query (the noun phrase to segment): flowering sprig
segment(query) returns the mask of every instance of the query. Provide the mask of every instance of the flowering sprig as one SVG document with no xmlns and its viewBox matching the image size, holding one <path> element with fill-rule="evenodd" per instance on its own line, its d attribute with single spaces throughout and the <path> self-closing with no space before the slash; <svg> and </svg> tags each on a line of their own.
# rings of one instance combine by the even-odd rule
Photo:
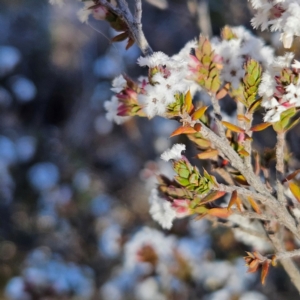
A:
<svg viewBox="0 0 300 300">
<path fill-rule="evenodd" d="M 105 19 L 112 12 L 114 19 L 108 22 L 123 32 L 117 39 L 128 37 L 139 45 L 145 56 L 138 59 L 139 66 L 148 68 L 148 76 L 138 83 L 134 83 L 125 77 L 116 79 L 113 83 L 113 91 L 117 93 L 111 101 L 114 105 L 114 113 L 110 102 L 105 103 L 109 111 L 108 117 L 116 121 L 136 115 L 152 118 L 157 115 L 169 119 L 176 119 L 181 125 L 170 136 L 185 134 L 203 151 L 196 156 L 201 159 L 210 160 L 211 170 L 201 173 L 181 152 L 186 149 L 184 145 L 178 145 L 161 155 L 163 159 L 172 161 L 175 176 L 171 179 L 159 175 L 157 187 L 152 190 L 150 198 L 150 213 L 155 221 L 159 222 L 164 229 L 170 229 L 175 219 L 194 214 L 199 218 L 210 216 L 221 218 L 237 215 L 250 219 L 257 219 L 263 221 L 256 234 L 268 238 L 276 251 L 286 253 L 282 236 L 286 229 L 300 240 L 299 226 L 295 216 L 290 214 L 282 180 L 286 174 L 284 157 L 285 145 L 285 133 L 298 122 L 293 120 L 300 102 L 299 61 L 292 63 L 294 56 L 290 53 L 274 59 L 273 50 L 242 27 L 224 27 L 220 38 L 209 39 L 201 35 L 198 42 L 192 41 L 178 54 L 170 57 L 161 52 L 151 53 L 141 30 L 141 0 L 136 0 L 137 27 L 124 0 L 117 1 L 117 7 L 104 0 L 97 0 L 93 9 L 98 8 L 98 14 L 103 13 L 102 6 L 106 8 Z M 255 27 L 261 26 L 265 29 L 271 26 L 271 30 L 281 30 L 284 46 L 290 46 L 295 35 L 300 35 L 299 22 L 295 17 L 299 14 L 300 6 L 297 0 L 274 1 L 260 0 L 250 0 L 257 12 L 252 22 Z M 263 130 L 272 125 L 277 134 L 276 159 L 276 177 L 272 173 L 272 169 L 260 163 L 259 154 L 252 151 L 252 132 Z M 262 281 L 264 282 L 272 258 L 249 252 L 246 261 L 252 273 L 262 267 Z M 237 103 L 237 118 L 222 119 L 224 114 L 218 101 L 227 96 Z M 289 255 L 282 264 L 300 292 L 300 274 Z M 193 97 L 196 91 L 200 91 L 211 100 L 212 111 L 207 105 L 194 101 Z M 252 126 L 253 113 L 258 111 L 260 106 L 266 109 L 263 123 Z M 214 170 L 227 184 L 218 184 L 212 174 Z M 231 195 L 229 203 L 217 201 L 227 193 Z M 147 261 L 145 253 L 153 253 L 146 247 L 141 258 Z M 276 178 L 276 188 L 271 185 L 270 176 Z M 300 195 L 294 185 L 290 185 L 293 194 Z M 154 265 L 158 262 L 155 257 L 150 255 Z"/>
<path fill-rule="evenodd" d="M 267 112 L 264 118 L 264 122 L 278 123 L 273 127 L 277 131 L 286 131 L 290 129 L 292 124 L 290 124 L 291 117 L 295 115 L 296 111 L 296 107 L 300 106 L 300 82 L 299 77 L 300 69 L 294 68 L 291 64 L 293 57 L 293 53 L 286 53 L 285 56 L 282 56 L 275 59 L 269 69 L 263 73 L 261 85 L 259 87 L 259 94 L 263 97 L 261 105 L 266 108 Z M 294 65 L 298 65 L 296 60 Z"/>
</svg>

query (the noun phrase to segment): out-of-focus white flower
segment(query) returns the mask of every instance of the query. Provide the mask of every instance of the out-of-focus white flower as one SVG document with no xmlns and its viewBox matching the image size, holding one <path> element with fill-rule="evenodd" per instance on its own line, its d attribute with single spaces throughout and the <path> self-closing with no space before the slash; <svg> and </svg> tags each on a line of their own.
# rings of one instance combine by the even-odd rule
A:
<svg viewBox="0 0 300 300">
<path fill-rule="evenodd" d="M 137 299 L 142 300 L 167 300 L 166 296 L 159 291 L 159 286 L 157 280 L 154 279 L 156 278 L 150 277 L 138 283 L 136 287 L 135 288 L 135 295 Z"/>
<path fill-rule="evenodd" d="M 271 248 L 271 244 L 269 243 L 265 240 L 260 238 L 253 235 L 247 234 L 237 228 L 233 230 L 233 232 L 236 239 L 236 240 L 240 241 L 247 245 L 252 246 L 254 250 L 259 250 L 257 251 L 264 252 L 269 251 L 273 248 Z M 259 224 L 250 221 L 246 218 L 241 216 L 235 215 L 231 215 L 228 219 L 236 224 L 240 225 L 244 228 L 259 232 L 263 231 Z"/>
<path fill-rule="evenodd" d="M 176 218 L 176 212 L 171 203 L 166 199 L 160 197 L 156 188 L 152 189 L 151 194 L 149 198 L 150 208 L 149 212 L 153 219 L 154 220 L 158 222 L 164 229 L 169 229 L 172 227 L 174 219 Z"/>
<path fill-rule="evenodd" d="M 255 37 L 252 33 L 241 26 L 237 27 L 230 27 L 230 28 L 235 36 L 236 37 L 229 40 L 221 40 L 217 38 L 213 38 L 211 41 L 212 47 L 215 52 L 217 58 L 222 62 L 223 68 L 221 72 L 221 76 L 223 80 L 232 84 L 233 88 L 237 89 L 239 86 L 245 73 L 243 66 L 248 56 L 260 62 L 265 68 L 272 62 L 274 50 L 266 45 L 262 39 Z"/>
<path fill-rule="evenodd" d="M 251 3 L 256 12 L 254 17 L 251 21 L 253 27 L 257 28 L 261 27 L 262 32 L 263 31 L 269 28 L 272 31 L 277 31 L 281 32 L 280 40 L 282 41 L 285 48 L 290 48 L 293 42 L 294 36 L 300 36 L 300 22 L 299 18 L 300 10 L 300 4 L 298 0 L 288 0 L 284 1 L 272 0 L 260 0 L 262 1 L 254 0 L 250 0 Z"/>
<path fill-rule="evenodd" d="M 268 298 L 264 295 L 256 291 L 249 291 L 240 296 L 239 300 L 268 300 Z"/>
<path fill-rule="evenodd" d="M 146 247 L 152 250 L 154 255 L 157 257 L 157 261 L 156 268 L 160 269 L 160 266 L 167 265 L 171 263 L 174 258 L 173 256 L 176 243 L 175 237 L 171 236 L 165 236 L 162 232 L 148 227 L 144 227 L 136 233 L 125 245 L 124 267 L 128 270 L 133 270 L 140 265 L 140 267 L 143 266 L 143 270 L 147 271 L 151 271 L 151 269 L 148 262 L 143 261 L 141 251 Z"/>
<path fill-rule="evenodd" d="M 111 224 L 113 225 L 108 226 L 102 233 L 100 237 L 98 245 L 100 251 L 103 256 L 110 258 L 114 258 L 118 256 L 121 251 L 121 231 L 120 227 L 116 224 Z"/>
<path fill-rule="evenodd" d="M 80 21 L 83 23 L 88 21 L 88 19 L 89 15 L 93 12 L 88 8 L 94 5 L 94 2 L 91 0 L 90 1 L 86 1 L 84 2 L 84 6 L 78 11 L 77 15 Z M 60 0 L 52 0 L 55 1 L 62 1 Z"/>
<path fill-rule="evenodd" d="M 107 110 L 106 117 L 109 121 L 112 121 L 116 123 L 117 124 L 121 124 L 127 121 L 132 117 L 128 116 L 119 116 L 118 113 L 119 101 L 117 97 L 113 95 L 110 101 L 105 101 L 104 104 L 104 108 Z"/>
<path fill-rule="evenodd" d="M 294 60 L 294 62 L 291 66 L 296 69 L 300 69 L 300 61 L 296 60 Z"/>
<path fill-rule="evenodd" d="M 166 161 L 173 160 L 178 160 L 182 158 L 182 156 L 181 152 L 186 150 L 186 146 L 183 144 L 174 144 L 172 148 L 167 150 L 163 153 L 162 152 L 161 158 Z"/>
<path fill-rule="evenodd" d="M 127 85 L 127 81 L 124 79 L 123 75 L 120 75 L 116 77 L 112 82 L 112 86 L 111 90 L 116 93 L 120 93 Z"/>
</svg>

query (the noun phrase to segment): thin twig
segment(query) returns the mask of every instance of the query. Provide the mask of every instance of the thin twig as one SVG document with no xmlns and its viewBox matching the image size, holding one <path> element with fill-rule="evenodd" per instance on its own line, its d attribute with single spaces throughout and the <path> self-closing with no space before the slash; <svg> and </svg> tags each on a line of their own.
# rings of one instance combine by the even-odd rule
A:
<svg viewBox="0 0 300 300">
<path fill-rule="evenodd" d="M 279 132 L 281 133 L 277 133 L 276 155 L 276 181 L 277 193 L 278 201 L 283 204 L 286 204 L 286 200 L 284 196 L 284 188 L 282 183 L 281 182 L 283 178 L 284 174 L 284 158 L 285 138 L 285 133 L 283 132 Z"/>
<path fill-rule="evenodd" d="M 276 259 L 280 260 L 282 259 L 291 258 L 296 256 L 300 256 L 300 249 L 296 249 L 298 250 L 288 251 L 282 252 L 278 252 L 274 255 L 276 255 Z"/>
<path fill-rule="evenodd" d="M 263 233 L 261 233 L 255 230 L 253 230 L 249 228 L 243 226 L 234 222 L 230 221 L 230 223 L 228 222 L 225 223 L 216 221 L 216 224 L 223 227 L 229 228 L 233 230 L 239 230 L 251 235 L 259 238 L 269 243 L 270 243 L 270 241 L 267 236 Z"/>
<path fill-rule="evenodd" d="M 135 0 L 135 17 L 134 15 L 136 23 L 141 24 L 142 14 L 142 4 L 141 0 Z"/>
<path fill-rule="evenodd" d="M 292 257 L 286 257 L 280 261 L 283 267 L 288 274 L 295 287 L 296 287 L 299 293 L 300 293 L 300 272 L 291 258 Z M 277 234 L 269 234 L 270 239 L 272 242 L 277 252 L 284 253 L 285 249 L 282 243 L 276 235 Z"/>
<path fill-rule="evenodd" d="M 252 143 L 251 139 L 247 139 L 246 141 L 245 139 L 244 146 L 245 150 L 249 153 L 249 156 L 245 156 L 244 160 L 246 165 L 249 169 L 253 169 L 252 162 L 252 149 L 251 145 Z M 253 114 L 246 114 L 245 117 L 250 121 L 248 122 L 244 122 L 245 124 L 245 133 L 250 137 L 252 136 L 252 132 L 250 129 L 252 124 Z"/>
<path fill-rule="evenodd" d="M 202 34 L 206 36 L 212 36 L 212 27 L 211 22 L 209 9 L 209 5 L 208 0 L 198 0 L 197 11 L 198 26 Z"/>
<path fill-rule="evenodd" d="M 227 144 L 228 144 L 226 136 L 224 127 L 221 122 L 222 120 L 221 111 L 221 107 L 220 107 L 218 99 L 217 99 L 215 94 L 211 94 L 211 100 L 213 108 L 213 109 L 215 116 L 215 120 L 218 130 L 218 132 L 224 143 L 225 140 Z"/>
<path fill-rule="evenodd" d="M 116 7 L 110 3 L 106 0 L 99 0 L 99 1 L 102 5 L 106 7 L 112 12 L 115 14 L 125 22 L 128 28 L 129 33 L 142 52 L 145 56 L 150 55 L 154 52 L 153 51 L 148 42 L 146 38 L 142 29 L 142 25 L 140 21 L 138 21 L 138 19 L 134 18 L 128 7 L 127 2 L 124 0 L 119 0 L 117 1 L 118 7 Z M 142 13 L 141 4 L 140 6 L 140 10 L 138 13 L 138 18 L 141 18 L 140 17 Z"/>
<path fill-rule="evenodd" d="M 277 220 L 276 216 L 273 216 L 265 214 L 260 214 L 253 212 L 249 211 L 245 211 L 241 212 L 237 210 L 232 210 L 231 208 L 232 213 L 236 215 L 239 215 L 248 219 L 254 219 L 266 221 L 273 221 Z"/>
<path fill-rule="evenodd" d="M 292 217 L 288 212 L 286 208 L 281 205 L 273 196 L 269 191 L 266 186 L 262 183 L 259 177 L 254 174 L 253 170 L 248 168 L 238 154 L 228 143 L 224 143 L 224 140 L 217 135 L 210 129 L 201 122 L 201 127 L 200 132 L 203 136 L 205 138 L 211 141 L 215 148 L 219 150 L 226 155 L 226 156 L 231 163 L 233 167 L 240 171 L 242 175 L 246 178 L 247 182 L 260 194 L 264 197 L 262 203 L 268 206 L 274 215 L 277 215 L 279 222 L 288 228 L 292 232 L 294 233 L 297 238 L 300 238 L 300 234 L 296 227 L 295 221 Z"/>
<path fill-rule="evenodd" d="M 264 205 L 268 201 L 268 197 L 265 196 L 260 193 L 258 193 L 254 191 L 249 190 L 249 189 L 233 185 L 228 186 L 223 184 L 218 184 L 218 186 L 217 187 L 213 187 L 214 190 L 223 191 L 229 193 L 233 193 L 231 192 L 237 191 L 237 193 L 244 196 L 253 198 L 257 200 L 260 200 Z"/>
</svg>

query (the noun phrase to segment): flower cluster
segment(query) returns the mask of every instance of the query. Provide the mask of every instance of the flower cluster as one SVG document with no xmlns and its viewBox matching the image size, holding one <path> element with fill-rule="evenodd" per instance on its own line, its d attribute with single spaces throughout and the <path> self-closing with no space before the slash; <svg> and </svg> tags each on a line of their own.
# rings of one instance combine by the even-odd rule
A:
<svg viewBox="0 0 300 300">
<path fill-rule="evenodd" d="M 263 31 L 269 28 L 272 31 L 278 31 L 282 33 L 280 38 L 285 48 L 290 48 L 293 42 L 294 36 L 300 36 L 300 23 L 299 19 L 300 9 L 300 4 L 298 0 L 250 0 L 251 4 L 256 11 L 255 15 L 251 22 L 254 28 L 259 28 Z"/>
<path fill-rule="evenodd" d="M 300 106 L 300 82 L 299 78 L 300 66 L 298 61 L 291 65 L 294 56 L 293 53 L 287 53 L 283 56 L 277 57 L 270 66 L 263 74 L 262 78 L 262 82 L 259 87 L 259 93 L 263 98 L 261 105 L 266 108 L 267 112 L 264 118 L 264 122 L 276 122 L 280 121 L 283 112 L 295 107 Z"/>
<path fill-rule="evenodd" d="M 216 56 L 216 60 L 220 62 L 223 66 L 221 76 L 224 81 L 230 83 L 234 89 L 238 89 L 245 74 L 243 66 L 247 59 L 251 58 L 259 62 L 265 67 L 269 65 L 272 61 L 274 50 L 270 47 L 265 45 L 264 41 L 260 38 L 256 37 L 243 27 L 242 26 L 236 27 L 230 27 L 226 26 L 223 30 L 221 35 L 222 39 L 214 38 L 211 41 Z"/>
</svg>

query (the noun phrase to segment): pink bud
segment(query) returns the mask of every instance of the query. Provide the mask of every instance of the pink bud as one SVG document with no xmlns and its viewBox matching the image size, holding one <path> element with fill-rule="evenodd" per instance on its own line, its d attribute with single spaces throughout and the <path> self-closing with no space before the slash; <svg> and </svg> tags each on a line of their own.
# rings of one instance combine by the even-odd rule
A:
<svg viewBox="0 0 300 300">
<path fill-rule="evenodd" d="M 238 142 L 243 142 L 245 139 L 245 133 L 241 132 L 243 133 L 239 133 L 238 136 Z"/>
<path fill-rule="evenodd" d="M 97 7 L 92 10 L 93 13 L 93 17 L 98 20 L 105 20 L 106 16 L 106 15 L 108 11 L 106 7 L 100 5 L 100 6 Z"/>
<path fill-rule="evenodd" d="M 172 203 L 172 207 L 176 212 L 176 217 L 178 218 L 182 218 L 191 214 L 191 212 L 189 206 L 190 201 L 187 199 L 174 199 Z"/>
</svg>

